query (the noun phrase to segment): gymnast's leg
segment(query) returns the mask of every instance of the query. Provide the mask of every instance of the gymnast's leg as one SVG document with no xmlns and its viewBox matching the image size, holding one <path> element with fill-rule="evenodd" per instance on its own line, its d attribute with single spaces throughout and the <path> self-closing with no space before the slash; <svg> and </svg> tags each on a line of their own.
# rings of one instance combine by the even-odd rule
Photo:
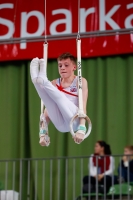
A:
<svg viewBox="0 0 133 200">
<path fill-rule="evenodd" d="M 47 78 L 46 75 L 46 69 L 44 65 L 44 61 L 42 58 L 40 61 L 40 71 L 38 70 L 37 72 L 36 67 L 39 63 L 37 58 L 36 58 L 32 60 L 31 65 L 31 78 L 37 91 L 45 106 L 46 106 L 49 117 L 57 129 L 58 130 L 62 132 L 67 132 L 70 130 L 69 126 L 71 118 L 75 115 L 78 109 L 76 105 L 71 102 L 65 95 L 65 94 L 61 92 L 54 86 L 52 84 Z M 75 131 L 78 125 L 77 121 L 75 121 L 74 127 Z"/>
</svg>

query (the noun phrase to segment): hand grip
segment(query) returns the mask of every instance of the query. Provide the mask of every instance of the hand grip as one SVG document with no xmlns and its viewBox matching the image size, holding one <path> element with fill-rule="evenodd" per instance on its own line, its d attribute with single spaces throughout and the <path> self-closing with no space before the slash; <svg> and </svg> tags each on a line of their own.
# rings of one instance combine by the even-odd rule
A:
<svg viewBox="0 0 133 200">
<path fill-rule="evenodd" d="M 90 134 L 92 128 L 92 124 L 91 121 L 87 115 L 84 117 L 84 120 L 85 118 L 88 123 L 88 129 L 84 137 L 85 140 Z M 77 115 L 73 115 L 75 116 L 71 119 L 70 124 L 70 133 L 73 135 L 71 136 L 75 136 L 75 134 L 73 130 L 73 122 L 78 116 L 79 118 L 79 114 L 75 114 Z"/>
</svg>

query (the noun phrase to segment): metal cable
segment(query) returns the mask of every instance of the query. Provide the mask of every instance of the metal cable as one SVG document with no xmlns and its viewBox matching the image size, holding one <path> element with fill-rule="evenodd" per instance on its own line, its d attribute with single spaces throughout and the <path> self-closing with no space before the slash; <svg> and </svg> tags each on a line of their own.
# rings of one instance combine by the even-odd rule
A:
<svg viewBox="0 0 133 200">
<path fill-rule="evenodd" d="M 80 39 L 80 0 L 78 0 L 78 30 L 77 39 Z"/>
<path fill-rule="evenodd" d="M 47 27 L 46 24 L 47 26 L 46 21 L 47 21 L 46 18 L 46 0 L 45 1 L 45 14 L 44 12 L 45 16 L 45 43 L 47 43 Z"/>
</svg>

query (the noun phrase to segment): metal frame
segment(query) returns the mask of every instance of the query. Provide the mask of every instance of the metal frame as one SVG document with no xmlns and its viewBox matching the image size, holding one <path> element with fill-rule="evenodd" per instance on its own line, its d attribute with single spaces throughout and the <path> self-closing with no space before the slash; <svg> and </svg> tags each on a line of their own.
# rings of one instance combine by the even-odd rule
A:
<svg viewBox="0 0 133 200">
<path fill-rule="evenodd" d="M 7 199 L 6 195 L 9 189 L 10 191 L 11 189 L 13 198 L 9 199 L 16 200 L 24 200 L 23 193 L 24 192 L 26 197 L 25 200 L 31 200 L 31 197 L 34 195 L 34 199 L 33 197 L 32 200 L 37 200 L 37 194 L 40 194 L 42 196 L 41 200 L 46 200 L 46 196 L 49 196 L 49 200 L 53 199 L 52 189 L 57 189 L 57 193 L 54 193 L 54 199 L 62 200 L 60 199 L 68 200 L 68 193 L 70 193 L 70 199 L 74 199 L 78 200 L 83 199 L 84 195 L 82 192 L 83 185 L 82 180 L 85 175 L 89 175 L 87 170 L 88 160 L 91 156 L 74 156 L 72 157 L 58 157 L 36 158 L 8 159 L 4 159 L 0 160 L 1 177 L 0 180 L 3 184 L 3 188 L 0 192 L 0 199 L 4 199 L 1 197 L 2 193 L 5 193 L 5 197 L 4 200 Z M 133 199 L 133 185 L 128 181 L 126 184 L 126 194 L 124 193 L 123 188 L 123 183 L 118 183 L 120 185 L 113 185 L 113 175 L 112 178 L 112 185 L 108 194 L 104 193 L 101 198 L 105 200 L 108 198 L 114 200 L 117 193 L 121 200 L 123 195 L 126 195 L 127 198 L 129 200 Z M 92 196 L 91 192 L 87 193 L 86 197 L 90 200 L 93 197 L 93 199 L 98 200 L 99 198 L 98 183 L 96 186 L 96 191 L 95 196 Z M 115 161 L 120 161 L 123 155 L 112 155 Z M 41 187 L 39 187 L 38 180 L 42 181 Z M 19 194 L 19 198 L 15 198 L 15 193 Z M 118 191 L 115 192 L 116 186 L 119 186 Z M 89 187 L 90 185 L 88 183 L 88 192 L 91 191 Z M 64 193 L 61 194 L 61 188 L 63 189 Z M 56 178 L 55 175 L 55 169 L 57 169 L 56 172 Z M 57 184 L 59 185 L 53 185 L 53 183 Z M 104 188 L 106 185 L 104 182 Z M 63 185 L 61 184 L 63 180 Z M 95 163 L 98 165 L 98 162 Z M 22 186 L 25 184 L 25 187 Z M 75 197 L 78 196 L 78 198 Z"/>
<path fill-rule="evenodd" d="M 130 28 L 126 29 L 118 29 L 114 30 L 98 31 L 94 31 L 86 32 L 82 33 L 81 31 L 80 35 L 80 38 L 88 38 L 104 36 L 113 36 L 118 35 L 133 34 L 133 28 Z M 0 39 L 0 44 L 10 44 L 17 43 L 34 42 L 41 42 L 45 40 L 45 35 L 41 36 L 31 37 L 22 37 L 5 39 Z M 47 35 L 47 39 L 48 41 L 63 40 L 73 39 L 77 38 L 77 33 L 73 33 L 69 34 L 65 34 L 51 35 Z"/>
</svg>

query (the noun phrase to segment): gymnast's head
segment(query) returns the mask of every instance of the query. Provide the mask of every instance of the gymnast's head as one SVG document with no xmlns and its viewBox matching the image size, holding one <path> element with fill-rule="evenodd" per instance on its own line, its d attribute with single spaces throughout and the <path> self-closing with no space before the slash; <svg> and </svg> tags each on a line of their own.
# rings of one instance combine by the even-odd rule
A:
<svg viewBox="0 0 133 200">
<path fill-rule="evenodd" d="M 59 72 L 60 76 L 65 78 L 66 76 L 66 78 L 74 74 L 74 72 L 76 69 L 76 59 L 71 53 L 68 52 L 61 54 L 57 59 Z"/>
</svg>

